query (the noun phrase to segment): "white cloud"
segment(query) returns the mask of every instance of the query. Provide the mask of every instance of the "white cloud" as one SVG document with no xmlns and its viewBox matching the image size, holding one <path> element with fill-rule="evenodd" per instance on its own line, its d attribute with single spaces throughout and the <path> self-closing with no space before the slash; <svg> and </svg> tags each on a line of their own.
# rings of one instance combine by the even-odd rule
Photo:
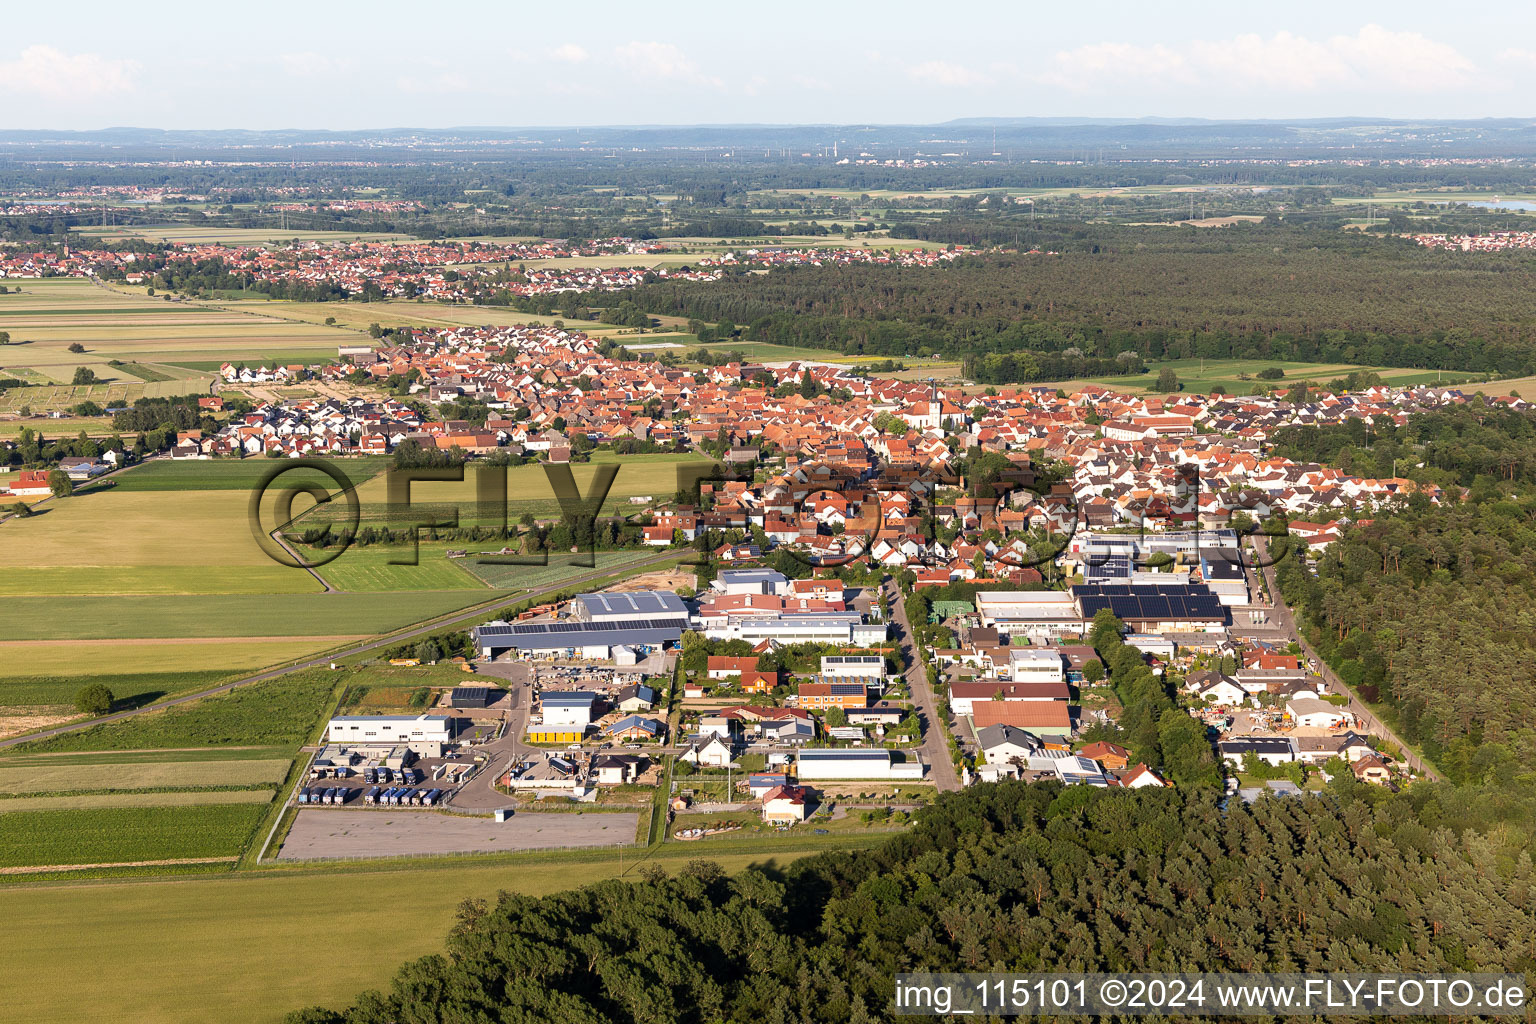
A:
<svg viewBox="0 0 1536 1024">
<path fill-rule="evenodd" d="M 1340 88 L 1397 93 L 1422 93 L 1475 84 L 1480 75 L 1472 62 L 1455 48 L 1415 32 L 1396 32 L 1370 23 L 1354 34 L 1315 39 L 1284 31 L 1269 37 L 1249 33 L 1218 40 L 1196 40 L 1177 48 L 1160 44 L 1098 43 L 1056 53 L 1048 70 L 1038 77 L 1044 81 L 1081 91 L 1108 91 L 1131 84 L 1150 88 L 1160 84 L 1220 89 L 1313 92 Z"/>
<path fill-rule="evenodd" d="M 550 51 L 550 55 L 557 60 L 572 63 L 581 63 L 589 59 L 589 53 L 581 46 L 571 43 L 566 43 Z"/>
<path fill-rule="evenodd" d="M 676 81 L 717 87 L 721 85 L 720 79 L 704 74 L 697 64 L 673 44 L 651 41 L 634 41 L 615 48 L 614 54 L 620 64 L 636 76 Z"/>
<path fill-rule="evenodd" d="M 133 90 L 139 66 L 135 61 L 108 58 L 92 53 L 68 54 L 48 45 L 33 45 L 23 50 L 16 59 L 0 62 L 0 89 L 57 100 L 77 100 Z"/>
<path fill-rule="evenodd" d="M 982 84 L 985 80 L 984 76 L 973 68 L 940 60 L 929 60 L 909 69 L 909 76 L 920 82 L 934 86 L 956 88 L 970 87 Z"/>
<path fill-rule="evenodd" d="M 407 76 L 399 79 L 397 83 L 399 89 L 404 93 L 422 95 L 459 94 L 472 92 L 472 84 L 468 77 L 458 72 L 444 71 L 424 76 Z"/>
<path fill-rule="evenodd" d="M 282 54 L 279 59 L 285 73 L 291 77 L 310 78 L 323 78 L 354 73 L 357 66 L 356 61 L 350 58 L 332 56 L 312 51 Z"/>
</svg>

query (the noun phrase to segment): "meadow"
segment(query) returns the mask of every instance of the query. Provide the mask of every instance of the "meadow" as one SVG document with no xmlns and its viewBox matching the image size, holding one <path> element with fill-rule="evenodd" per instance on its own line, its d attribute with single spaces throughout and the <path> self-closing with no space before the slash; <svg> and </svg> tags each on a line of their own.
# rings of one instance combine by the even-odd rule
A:
<svg viewBox="0 0 1536 1024">
<path fill-rule="evenodd" d="M 73 1024 L 92 1017 L 92 1006 L 115 1024 L 278 1024 L 288 1011 L 316 1003 L 343 1007 L 362 989 L 386 986 L 401 961 L 440 952 L 461 899 L 493 899 L 499 890 L 544 895 L 620 874 L 620 859 L 607 852 L 572 863 L 568 855 L 464 864 L 446 861 L 399 870 L 243 873 L 152 882 L 115 881 L 85 885 L 53 884 L 0 891 L 0 914 L 16 933 L 31 936 L 8 952 L 8 970 L 30 980 L 0 1000 L 0 1024 Z M 712 857 L 729 871 L 786 864 L 805 853 L 789 850 Z M 370 955 L 304 957 L 321 935 L 344 936 L 349 947 Z M 683 850 L 654 861 L 674 872 L 698 851 Z M 629 854 L 622 862 L 628 876 L 636 875 L 638 858 Z M 80 971 L 79 955 L 88 955 L 96 969 Z"/>
</svg>

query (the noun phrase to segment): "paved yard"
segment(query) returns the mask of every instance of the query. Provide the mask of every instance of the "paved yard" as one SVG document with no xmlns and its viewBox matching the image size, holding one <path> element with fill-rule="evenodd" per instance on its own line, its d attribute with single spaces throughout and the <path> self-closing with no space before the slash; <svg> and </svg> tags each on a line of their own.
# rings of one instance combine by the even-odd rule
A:
<svg viewBox="0 0 1536 1024">
<path fill-rule="evenodd" d="M 560 847 L 603 846 L 634 842 L 638 818 L 637 813 L 553 813 L 519 812 L 506 822 L 425 811 L 395 810 L 332 810 L 301 809 L 277 857 L 281 860 L 346 857 L 370 857 L 468 852 L 533 850 Z"/>
</svg>

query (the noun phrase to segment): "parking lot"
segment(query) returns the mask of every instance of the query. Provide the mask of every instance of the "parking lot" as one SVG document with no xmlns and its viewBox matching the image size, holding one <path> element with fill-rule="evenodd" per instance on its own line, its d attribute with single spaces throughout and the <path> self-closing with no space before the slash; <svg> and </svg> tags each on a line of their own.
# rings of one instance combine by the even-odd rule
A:
<svg viewBox="0 0 1536 1024">
<path fill-rule="evenodd" d="M 605 846 L 634 842 L 638 819 L 637 813 L 552 813 L 520 812 L 501 824 L 492 819 L 416 811 L 300 809 L 277 860 L 425 855 L 448 853 L 533 850 L 564 847 Z"/>
</svg>

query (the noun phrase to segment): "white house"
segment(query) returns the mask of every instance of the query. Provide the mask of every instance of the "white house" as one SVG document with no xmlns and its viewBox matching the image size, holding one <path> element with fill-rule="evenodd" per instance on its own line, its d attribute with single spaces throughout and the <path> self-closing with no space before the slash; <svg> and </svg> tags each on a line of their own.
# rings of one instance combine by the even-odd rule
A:
<svg viewBox="0 0 1536 1024">
<path fill-rule="evenodd" d="M 717 735 L 712 736 L 693 745 L 678 758 L 684 762 L 698 766 L 719 768 L 729 766 L 732 762 L 732 748 Z"/>
<path fill-rule="evenodd" d="M 452 742 L 453 736 L 452 722 L 448 716 L 402 715 L 398 716 L 339 716 L 330 720 L 327 730 L 327 742 L 352 747 L 380 747 L 405 746 L 421 757 L 440 757 L 443 746 Z"/>
<path fill-rule="evenodd" d="M 1298 726 L 1329 728 L 1341 727 L 1347 724 L 1351 716 L 1341 708 L 1322 700 L 1302 697 L 1290 701 L 1286 706 L 1286 711 Z"/>
</svg>

